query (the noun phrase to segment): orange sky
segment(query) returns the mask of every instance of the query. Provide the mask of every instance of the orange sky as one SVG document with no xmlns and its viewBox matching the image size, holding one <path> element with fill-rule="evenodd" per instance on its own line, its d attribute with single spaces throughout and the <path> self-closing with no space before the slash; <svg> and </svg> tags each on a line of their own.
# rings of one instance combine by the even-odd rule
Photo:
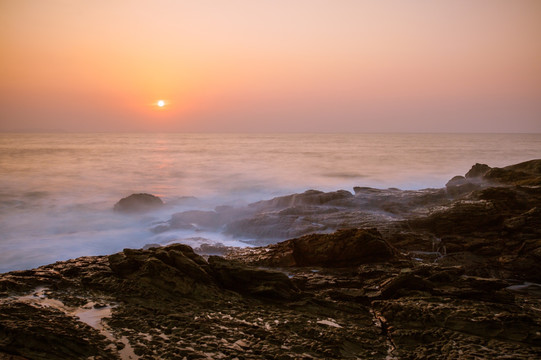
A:
<svg viewBox="0 0 541 360">
<path fill-rule="evenodd" d="M 226 1 L 138 0 L 0 0 L 0 131 L 92 131 L 325 132 L 541 132 L 541 0 L 372 0 L 230 0 Z M 161 98 L 167 102 L 161 110 L 155 103 Z"/>
</svg>

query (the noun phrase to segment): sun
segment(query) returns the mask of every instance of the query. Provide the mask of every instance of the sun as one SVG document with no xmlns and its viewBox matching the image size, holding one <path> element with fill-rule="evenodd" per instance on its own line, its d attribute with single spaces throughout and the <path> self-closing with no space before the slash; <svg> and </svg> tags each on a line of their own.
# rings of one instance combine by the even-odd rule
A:
<svg viewBox="0 0 541 360">
<path fill-rule="evenodd" d="M 163 107 L 165 105 L 165 101 L 163 100 L 158 100 L 157 102 L 157 106 L 159 107 Z"/>
</svg>

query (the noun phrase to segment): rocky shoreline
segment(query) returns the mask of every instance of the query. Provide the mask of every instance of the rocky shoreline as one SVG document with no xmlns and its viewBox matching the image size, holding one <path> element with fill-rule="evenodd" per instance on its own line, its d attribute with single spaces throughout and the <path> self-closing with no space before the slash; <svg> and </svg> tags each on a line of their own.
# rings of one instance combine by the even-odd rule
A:
<svg viewBox="0 0 541 360">
<path fill-rule="evenodd" d="M 209 212 L 191 211 L 176 214 L 167 222 L 153 225 L 156 233 L 178 228 L 222 229 L 233 236 L 258 238 L 263 245 L 274 238 L 290 238 L 277 243 L 253 248 L 223 249 L 224 256 L 214 256 L 209 246 L 195 250 L 183 244 L 127 250 L 108 256 L 84 257 L 23 271 L 0 274 L 0 359 L 444 359 L 528 359 L 541 358 L 541 159 L 501 168 L 476 163 L 467 174 L 451 179 L 444 189 L 413 190 L 354 188 L 355 194 L 342 190 L 328 193 L 313 190 L 235 208 L 221 207 Z"/>
</svg>

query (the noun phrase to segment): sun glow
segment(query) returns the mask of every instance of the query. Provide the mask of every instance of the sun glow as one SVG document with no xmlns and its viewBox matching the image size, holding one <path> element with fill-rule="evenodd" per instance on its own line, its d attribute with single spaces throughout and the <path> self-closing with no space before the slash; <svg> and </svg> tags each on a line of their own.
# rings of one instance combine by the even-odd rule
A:
<svg viewBox="0 0 541 360">
<path fill-rule="evenodd" d="M 165 105 L 165 101 L 163 100 L 158 100 L 157 102 L 157 106 L 159 107 L 163 107 Z"/>
</svg>

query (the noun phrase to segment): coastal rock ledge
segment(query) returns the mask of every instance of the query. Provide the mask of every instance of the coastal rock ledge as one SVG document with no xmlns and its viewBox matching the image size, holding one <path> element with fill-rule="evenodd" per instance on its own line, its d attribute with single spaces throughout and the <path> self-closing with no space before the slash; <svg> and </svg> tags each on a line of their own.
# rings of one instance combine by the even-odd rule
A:
<svg viewBox="0 0 541 360">
<path fill-rule="evenodd" d="M 107 256 L 82 257 L 33 269 L 0 274 L 0 359 L 20 360 L 31 359 L 346 359 L 533 359 L 541 357 L 541 159 L 499 169 L 477 164 L 464 176 L 456 179 L 446 188 L 419 192 L 357 188 L 355 194 L 335 193 L 328 202 L 325 194 L 311 191 L 308 195 L 325 201 L 298 202 L 265 202 L 237 212 L 233 216 L 255 219 L 266 214 L 267 224 L 310 212 L 321 224 L 322 234 L 304 234 L 267 246 L 234 250 L 222 257 L 212 256 L 204 258 L 182 243 L 147 249 L 129 249 Z M 375 226 L 360 226 L 367 211 L 387 212 L 393 216 L 374 218 Z M 210 220 L 228 221 L 218 208 Z"/>
</svg>

